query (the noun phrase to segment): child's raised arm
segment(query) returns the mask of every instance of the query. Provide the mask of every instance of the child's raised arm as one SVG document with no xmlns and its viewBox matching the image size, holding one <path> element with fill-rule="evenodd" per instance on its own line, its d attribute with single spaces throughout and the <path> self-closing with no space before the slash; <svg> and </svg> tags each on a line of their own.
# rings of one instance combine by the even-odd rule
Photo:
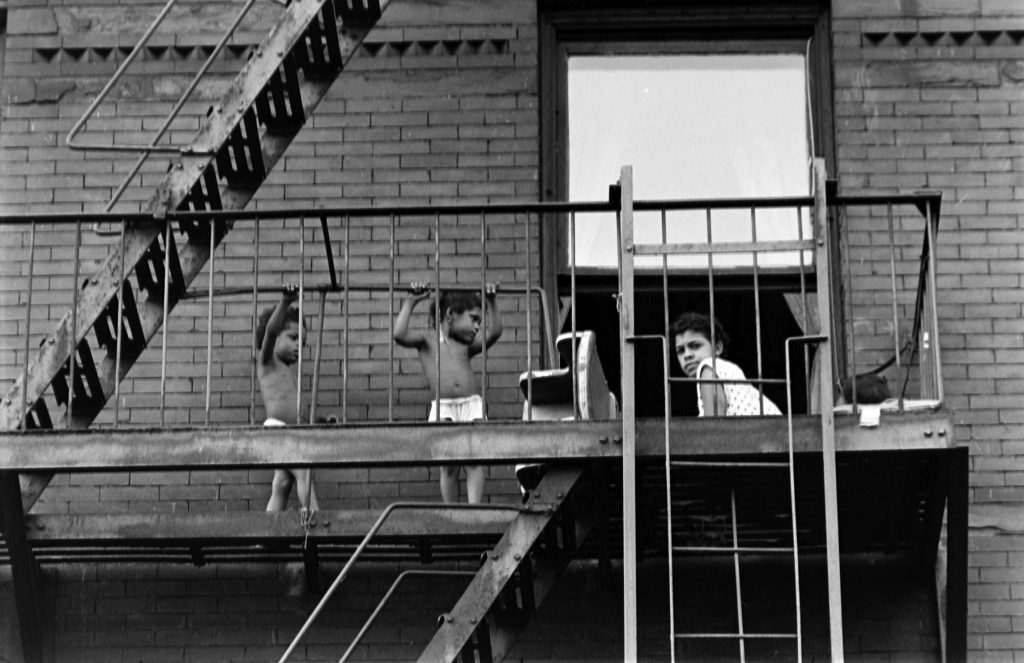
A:
<svg viewBox="0 0 1024 663">
<path fill-rule="evenodd" d="M 484 321 L 485 328 L 474 339 L 469 348 L 470 357 L 482 352 L 484 341 L 489 349 L 500 337 L 503 331 L 503 325 L 500 311 L 497 304 L 496 294 L 499 283 L 486 283 L 485 291 L 487 310 Z"/>
<path fill-rule="evenodd" d="M 298 298 L 298 286 L 289 283 L 282 288 L 280 301 L 268 321 L 260 351 L 260 360 L 263 365 L 267 365 L 273 361 L 277 338 L 283 327 L 289 308 Z"/>
<path fill-rule="evenodd" d="M 409 322 L 414 307 L 421 301 L 429 297 L 431 292 L 429 284 L 424 282 L 415 282 L 410 285 L 409 294 L 403 302 L 394 324 L 393 339 L 396 343 L 403 347 L 418 349 L 424 347 L 425 339 L 421 331 L 409 331 Z"/>
</svg>

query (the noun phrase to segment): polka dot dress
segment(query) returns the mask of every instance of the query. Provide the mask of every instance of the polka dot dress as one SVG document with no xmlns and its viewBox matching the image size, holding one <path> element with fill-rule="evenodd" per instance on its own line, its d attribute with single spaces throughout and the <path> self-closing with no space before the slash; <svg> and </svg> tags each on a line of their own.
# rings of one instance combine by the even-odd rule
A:
<svg viewBox="0 0 1024 663">
<path fill-rule="evenodd" d="M 723 385 L 728 402 L 725 416 L 758 416 L 762 414 L 761 404 L 763 400 L 763 415 L 781 415 L 779 408 L 767 397 L 761 398 L 757 388 L 750 384 L 731 383 Z M 700 362 L 695 375 L 701 376 L 704 367 L 713 367 L 719 379 L 732 380 L 746 380 L 745 374 L 736 364 L 720 358 L 716 358 L 713 366 L 711 357 Z M 697 393 L 699 416 L 705 416 L 705 410 L 700 388 Z"/>
</svg>

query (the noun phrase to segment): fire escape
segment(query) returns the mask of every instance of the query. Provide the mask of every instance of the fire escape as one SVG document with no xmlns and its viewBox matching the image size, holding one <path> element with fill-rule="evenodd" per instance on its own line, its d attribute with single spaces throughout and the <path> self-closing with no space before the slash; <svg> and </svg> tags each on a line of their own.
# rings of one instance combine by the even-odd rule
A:
<svg viewBox="0 0 1024 663">
<path fill-rule="evenodd" d="M 209 115 L 191 144 L 181 151 L 143 215 L 33 219 L 76 226 L 99 220 L 122 228 L 118 246 L 75 294 L 73 310 L 52 330 L 0 404 L 0 502 L 25 660 L 41 661 L 45 647 L 36 592 L 38 558 L 51 550 L 97 545 L 126 555 L 145 547 L 169 548 L 198 560 L 216 560 L 218 546 L 244 546 L 269 540 L 306 540 L 302 554 L 308 568 L 316 569 L 322 550 L 344 555 L 349 562 L 325 594 L 335 591 L 361 554 L 391 546 L 415 548 L 424 563 L 447 545 L 485 555 L 461 598 L 443 617 L 419 660 L 501 661 L 569 563 L 577 557 L 624 560 L 625 658 L 637 656 L 637 558 L 690 554 L 731 555 L 736 562 L 737 631 L 699 634 L 670 621 L 673 661 L 679 640 L 723 637 L 737 641 L 740 659 L 750 639 L 789 638 L 801 652 L 799 600 L 791 634 L 744 631 L 739 559 L 744 554 L 792 556 L 798 577 L 800 551 L 824 552 L 828 565 L 831 657 L 843 658 L 839 574 L 840 548 L 918 547 L 924 560 L 933 560 L 946 510 L 950 552 L 943 613 L 947 660 L 963 660 L 966 643 L 966 453 L 953 447 L 948 412 L 903 412 L 881 436 L 859 428 L 853 416 L 836 421 L 827 401 L 816 415 L 728 421 L 673 419 L 667 404 L 663 421 L 637 418 L 632 378 L 639 344 L 672 342 L 664 335 L 634 333 L 633 260 L 640 255 L 714 254 L 715 246 L 634 243 L 633 212 L 674 208 L 633 200 L 630 174 L 625 170 L 615 198 L 599 208 L 617 214 L 622 224 L 620 318 L 623 388 L 621 421 L 613 417 L 602 379 L 593 380 L 593 357 L 576 325 L 558 344 L 562 361 L 549 359 L 550 371 L 524 376 L 527 410 L 568 404 L 571 421 L 488 423 L 486 435 L 511 441 L 480 451 L 481 428 L 381 427 L 365 445 L 367 430 L 295 428 L 284 431 L 185 429 L 138 432 L 89 428 L 239 219 L 260 217 L 242 212 L 387 6 L 387 0 L 294 0 Z M 323 512 L 305 532 L 263 513 L 211 515 L 203 519 L 149 518 L 147 523 L 94 521 L 86 534 L 59 517 L 28 514 L 55 471 L 193 469 L 233 466 L 272 467 L 281 463 L 406 465 L 468 459 L 483 462 L 543 461 L 549 468 L 524 504 L 470 508 L 396 502 L 383 513 Z M 751 544 L 737 526 L 737 491 L 731 488 L 731 539 L 715 550 L 687 545 L 684 493 L 698 486 L 734 486 L 750 472 L 780 470 L 784 478 L 765 494 L 781 489 L 791 522 Z M 831 206 L 882 204 L 886 201 L 827 199 L 823 169 L 819 165 L 813 202 L 814 236 L 773 248 L 754 242 L 745 249 L 813 251 L 817 273 L 817 321 L 805 316 L 805 335 L 792 340 L 795 349 L 811 343 L 831 357 L 835 302 L 827 283 L 841 275 L 830 263 L 826 235 Z M 880 504 L 853 500 L 843 487 L 867 480 L 878 467 L 872 460 L 891 448 L 908 468 L 921 466 L 900 514 L 910 525 L 877 528 L 857 525 Z M 928 318 L 926 276 L 933 280 L 937 200 L 925 197 L 911 200 L 928 218 L 917 309 L 932 340 L 938 332 Z M 503 210 L 486 206 L 445 210 L 394 208 L 389 214 L 486 214 Z M 515 208 L 526 214 L 574 214 L 586 207 L 535 204 Z M 832 362 L 824 361 L 816 381 L 823 395 L 832 392 Z M 653 496 L 637 480 L 661 472 L 660 492 Z M 669 349 L 664 345 L 665 393 L 669 393 Z M 328 215 L 328 211 L 294 210 L 291 217 Z M 797 533 L 797 513 L 814 513 Z M 232 435 L 242 435 L 252 443 L 238 449 Z M 284 657 L 301 642 L 302 629 Z M 352 450 L 338 459 L 336 448 Z"/>
</svg>

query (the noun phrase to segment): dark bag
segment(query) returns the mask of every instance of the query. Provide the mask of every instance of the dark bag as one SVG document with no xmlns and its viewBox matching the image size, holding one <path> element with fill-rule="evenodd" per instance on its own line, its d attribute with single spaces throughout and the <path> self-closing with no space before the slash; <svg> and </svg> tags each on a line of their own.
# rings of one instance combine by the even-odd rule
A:
<svg viewBox="0 0 1024 663">
<path fill-rule="evenodd" d="M 886 378 L 878 373 L 870 372 L 856 376 L 856 402 L 864 404 L 877 404 L 889 399 L 891 395 Z M 853 393 L 850 379 L 846 378 L 839 382 L 843 398 L 848 404 L 853 402 Z"/>
</svg>

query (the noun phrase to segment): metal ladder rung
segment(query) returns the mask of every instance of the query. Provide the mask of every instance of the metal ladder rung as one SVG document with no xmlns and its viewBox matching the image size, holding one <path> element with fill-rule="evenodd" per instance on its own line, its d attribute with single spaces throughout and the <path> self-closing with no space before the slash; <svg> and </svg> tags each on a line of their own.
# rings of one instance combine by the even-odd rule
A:
<svg viewBox="0 0 1024 663">
<path fill-rule="evenodd" d="M 25 425 L 27 430 L 46 429 L 53 429 L 52 420 L 50 416 L 48 408 L 44 399 L 40 398 L 32 406 L 26 414 L 26 418 Z"/>
<path fill-rule="evenodd" d="M 678 633 L 674 635 L 678 639 L 737 639 L 741 640 L 758 639 L 795 639 L 798 637 L 796 633 L 696 633 Z"/>
<path fill-rule="evenodd" d="M 297 63 L 308 78 L 330 77 L 342 68 L 342 55 L 337 30 L 337 19 L 333 2 L 326 2 L 293 52 Z"/>
<path fill-rule="evenodd" d="M 371 26 L 377 21 L 381 14 L 380 4 L 378 0 L 334 0 L 335 12 L 341 16 L 344 24 L 351 27 L 366 26 Z"/>
<path fill-rule="evenodd" d="M 128 356 L 133 357 L 141 351 L 145 344 L 144 333 L 132 289 L 127 280 L 122 285 L 122 296 L 123 308 L 121 312 L 124 323 L 122 331 L 122 350 Z M 108 354 L 113 355 L 116 351 L 117 318 L 118 300 L 115 296 L 108 304 L 94 327 L 98 346 L 105 348 Z"/>
<path fill-rule="evenodd" d="M 305 116 L 299 84 L 297 59 L 294 50 L 283 58 L 281 65 L 271 74 L 266 84 L 255 99 L 255 107 L 258 118 L 272 134 L 288 134 L 296 132 L 305 122 Z M 295 49 L 300 50 L 304 47 L 301 41 Z"/>
<path fill-rule="evenodd" d="M 169 286 L 169 296 L 174 301 L 184 294 L 185 288 L 184 278 L 176 247 L 173 233 L 170 234 L 169 251 L 163 245 L 167 236 L 166 232 L 160 232 L 147 249 L 143 257 L 136 265 L 135 273 L 140 289 L 145 290 L 150 299 L 162 301 L 163 297 L 165 264 L 165 255 L 170 262 L 168 268 L 170 281 Z"/>
<path fill-rule="evenodd" d="M 795 550 L 791 547 L 733 547 L 711 546 L 673 546 L 673 552 L 694 553 L 733 554 L 776 554 L 791 553 Z"/>
<path fill-rule="evenodd" d="M 768 462 L 746 461 L 670 461 L 671 467 L 739 467 L 770 468 L 789 468 L 789 462 Z"/>
<path fill-rule="evenodd" d="M 201 177 L 194 183 L 189 192 L 176 209 L 184 211 L 217 211 L 223 208 L 218 182 L 218 177 L 215 164 L 211 162 L 205 169 Z M 189 242 L 206 244 L 209 236 L 208 232 L 209 224 L 199 223 L 183 218 L 179 220 L 179 228 L 188 238 Z M 223 232 L 223 222 L 219 220 L 216 224 L 219 232 Z"/>
<path fill-rule="evenodd" d="M 229 186 L 240 188 L 254 188 L 261 183 L 266 174 L 256 112 L 251 106 L 244 111 L 241 121 L 232 130 L 229 138 L 216 153 L 216 162 L 220 175 L 227 180 Z"/>
<path fill-rule="evenodd" d="M 59 405 L 66 406 L 70 399 L 70 390 L 74 389 L 74 412 L 84 414 L 96 414 L 101 410 L 105 402 L 105 397 L 88 342 L 84 339 L 77 345 L 77 350 L 68 361 L 63 364 L 52 383 L 56 400 Z M 69 385 L 70 361 L 75 361 L 75 381 L 73 385 Z"/>
</svg>

